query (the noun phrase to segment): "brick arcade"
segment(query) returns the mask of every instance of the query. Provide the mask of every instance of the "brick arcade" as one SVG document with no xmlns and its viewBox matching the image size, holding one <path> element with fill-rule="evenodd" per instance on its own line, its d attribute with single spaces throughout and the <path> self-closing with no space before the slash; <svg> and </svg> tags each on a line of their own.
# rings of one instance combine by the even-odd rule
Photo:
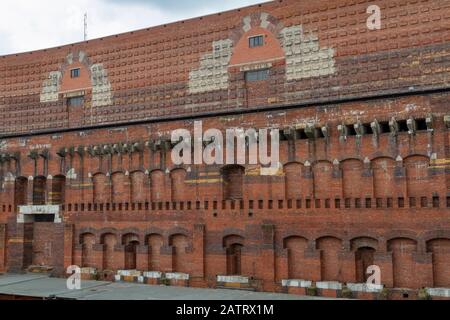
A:
<svg viewBox="0 0 450 320">
<path fill-rule="evenodd" d="M 101 278 L 111 279 L 120 270 L 126 276 L 146 273 L 149 277 L 166 279 L 196 287 L 248 286 L 260 291 L 305 292 L 313 287 L 342 291 L 344 287 L 356 288 L 367 280 L 366 268 L 371 265 L 380 266 L 382 286 L 387 289 L 408 288 L 412 293 L 421 288 L 450 288 L 450 84 L 450 3 L 439 0 L 380 0 L 382 29 L 369 31 L 366 25 L 368 0 L 303 1 L 281 0 L 151 28 L 54 48 L 0 57 L 0 154 L 0 271 L 17 272 L 45 266 L 61 277 L 69 265 L 78 265 Z M 201 121 L 205 130 L 211 128 L 280 128 L 280 166 L 275 175 L 265 175 L 261 165 L 174 165 L 171 161 L 171 130 L 193 127 L 194 121 Z"/>
</svg>

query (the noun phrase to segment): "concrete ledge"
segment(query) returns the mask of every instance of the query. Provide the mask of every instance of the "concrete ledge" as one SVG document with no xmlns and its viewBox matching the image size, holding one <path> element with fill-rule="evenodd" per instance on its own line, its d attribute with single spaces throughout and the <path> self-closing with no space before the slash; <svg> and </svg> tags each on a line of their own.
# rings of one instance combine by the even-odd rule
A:
<svg viewBox="0 0 450 320">
<path fill-rule="evenodd" d="M 133 270 L 118 270 L 117 273 L 118 275 L 123 276 L 141 276 L 142 274 L 142 272 L 141 271 Z"/>
<path fill-rule="evenodd" d="M 285 287 L 296 287 L 303 288 L 312 287 L 312 281 L 310 281 L 299 279 L 289 279 L 285 280 L 282 280 L 282 286 Z"/>
<path fill-rule="evenodd" d="M 84 267 L 82 268 L 81 269 L 81 273 L 84 274 L 88 274 L 92 275 L 97 273 L 97 268 L 88 267 Z"/>
<path fill-rule="evenodd" d="M 347 283 L 346 287 L 352 291 L 359 292 L 377 293 L 382 291 L 384 287 L 383 285 L 379 285 L 362 283 Z"/>
<path fill-rule="evenodd" d="M 142 273 L 143 277 L 147 278 L 156 279 L 160 279 L 162 277 L 162 273 L 157 271 L 146 271 Z"/>
<path fill-rule="evenodd" d="M 431 296 L 442 297 L 446 297 L 446 298 L 450 297 L 450 288 L 426 288 L 427 293 Z"/>
<path fill-rule="evenodd" d="M 217 278 L 217 282 L 226 283 L 234 283 L 247 284 L 249 283 L 249 279 L 248 277 L 238 276 L 226 276 L 218 275 Z"/>
<path fill-rule="evenodd" d="M 165 273 L 165 277 L 166 279 L 175 280 L 189 280 L 189 274 L 181 273 Z"/>
<path fill-rule="evenodd" d="M 340 282 L 334 281 L 319 281 L 321 282 L 316 282 L 316 286 L 318 289 L 337 290 L 342 290 L 342 285 Z"/>
</svg>

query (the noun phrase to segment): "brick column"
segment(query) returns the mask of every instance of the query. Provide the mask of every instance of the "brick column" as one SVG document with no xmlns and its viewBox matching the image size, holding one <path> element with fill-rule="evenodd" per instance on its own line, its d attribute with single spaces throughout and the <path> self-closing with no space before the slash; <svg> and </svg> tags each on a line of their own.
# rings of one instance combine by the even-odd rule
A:
<svg viewBox="0 0 450 320">
<path fill-rule="evenodd" d="M 426 287 L 434 287 L 433 269 L 432 252 L 426 252 L 426 246 L 424 241 L 419 241 L 418 246 L 418 251 L 413 254 L 413 260 L 415 263 L 414 277 L 417 288 Z"/>
<path fill-rule="evenodd" d="M 405 198 L 406 199 L 408 199 L 407 189 L 406 178 L 406 170 L 403 164 L 403 161 L 399 156 L 396 161 L 396 165 L 394 174 L 395 178 L 395 182 L 397 187 L 397 194 L 393 195 L 394 201 L 394 203 L 396 203 L 395 199 L 397 196 L 401 196 Z"/>
<path fill-rule="evenodd" d="M 114 269 L 117 270 L 124 269 L 125 265 L 125 247 L 124 245 L 116 244 L 114 248 Z"/>
<path fill-rule="evenodd" d="M 64 227 L 64 269 L 66 270 L 68 266 L 73 265 L 74 259 L 73 241 L 74 225 L 72 224 L 65 224 Z"/>
<path fill-rule="evenodd" d="M 78 266 L 81 267 L 82 261 L 82 244 L 76 243 L 73 247 L 73 261 L 72 259 L 73 264 Z"/>
<path fill-rule="evenodd" d="M 263 282 L 263 289 L 269 291 L 274 290 L 275 284 L 275 249 L 274 243 L 275 229 L 274 225 L 268 224 L 263 224 L 261 227 L 262 234 L 261 257 L 260 262 L 262 267 L 258 269 Z"/>
<path fill-rule="evenodd" d="M 355 252 L 354 252 L 347 250 L 342 250 L 342 251 L 338 253 L 340 264 L 340 271 L 341 273 L 340 278 L 340 282 L 348 282 L 352 283 L 356 282 L 356 269 L 355 256 Z"/>
<path fill-rule="evenodd" d="M 27 194 L 27 204 L 29 205 L 33 205 L 33 191 L 34 179 L 31 175 L 28 179 Z"/>
<path fill-rule="evenodd" d="M 51 175 L 48 175 L 46 180 L 45 191 L 45 204 L 52 204 L 53 198 L 52 192 L 53 178 Z"/>
<path fill-rule="evenodd" d="M 161 248 L 160 253 L 160 263 L 161 271 L 166 272 L 172 272 L 173 270 L 173 260 L 174 248 L 171 246 L 167 245 L 163 245 Z"/>
<path fill-rule="evenodd" d="M 392 252 L 388 252 L 384 251 L 385 252 L 375 252 L 374 257 L 374 265 L 378 266 L 380 267 L 381 275 L 381 284 L 388 288 L 392 288 L 394 284 L 393 281 L 393 269 L 392 256 Z"/>
<path fill-rule="evenodd" d="M 0 272 L 5 272 L 6 268 L 6 246 L 7 236 L 6 231 L 7 225 L 5 224 L 0 224 Z"/>
<path fill-rule="evenodd" d="M 275 275 L 276 281 L 280 281 L 282 280 L 289 279 L 289 249 L 285 248 L 280 255 L 274 259 L 278 260 L 277 267 Z"/>
<path fill-rule="evenodd" d="M 102 270 L 103 268 L 103 259 L 104 245 L 102 244 L 94 244 L 93 247 L 93 253 L 94 257 L 93 259 L 95 268 L 98 270 Z"/>
<path fill-rule="evenodd" d="M 138 245 L 136 249 L 136 266 L 137 270 L 142 271 L 148 271 L 149 269 L 149 246 L 147 245 Z"/>
<path fill-rule="evenodd" d="M 18 224 L 15 216 L 10 216 L 7 223 L 6 232 L 8 236 L 7 242 L 5 243 L 7 247 L 7 263 L 6 270 L 9 272 L 22 272 L 24 265 L 24 228 L 25 224 L 23 223 Z"/>
<path fill-rule="evenodd" d="M 321 250 L 317 250 L 316 247 L 316 242 L 317 241 L 313 240 L 308 242 L 308 247 L 304 254 L 305 261 L 307 261 L 308 268 L 307 269 L 307 273 L 309 276 L 309 278 L 304 280 L 318 281 L 322 281 L 321 274 Z"/>
<path fill-rule="evenodd" d="M 197 278 L 204 278 L 205 274 L 205 257 L 204 253 L 205 237 L 205 224 L 194 224 L 193 241 L 193 252 L 191 255 L 193 268 L 191 276 Z"/>
</svg>

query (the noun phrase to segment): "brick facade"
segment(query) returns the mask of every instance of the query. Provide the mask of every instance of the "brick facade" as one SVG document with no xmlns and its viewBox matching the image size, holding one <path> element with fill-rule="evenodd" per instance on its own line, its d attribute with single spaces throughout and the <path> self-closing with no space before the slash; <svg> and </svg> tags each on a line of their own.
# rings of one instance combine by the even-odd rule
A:
<svg viewBox="0 0 450 320">
<path fill-rule="evenodd" d="M 107 279 L 118 270 L 130 269 L 189 275 L 189 280 L 174 278 L 164 280 L 196 286 L 217 286 L 217 275 L 240 275 L 250 278 L 249 286 L 266 291 L 284 291 L 283 280 L 296 279 L 317 282 L 363 283 L 367 278 L 365 271 L 370 264 L 380 266 L 382 284 L 387 288 L 450 287 L 450 215 L 449 128 L 450 7 L 447 1 L 378 1 L 382 14 L 382 30 L 369 31 L 366 26 L 368 1 L 341 1 L 313 2 L 284 0 L 52 49 L 0 57 L 0 109 L 5 116 L 1 120 L 0 271 L 19 271 L 34 265 L 52 266 L 56 274 L 63 275 L 65 267 L 74 264 L 95 270 Z M 280 168 L 275 175 L 264 175 L 260 165 L 174 165 L 171 160 L 171 130 L 182 128 L 192 130 L 195 122 L 201 120 L 205 131 L 211 128 L 280 128 Z M 269 79 L 248 83 L 244 72 L 269 68 Z M 264 47 L 248 49 L 248 36 L 264 35 Z M 68 98 L 84 96 L 83 106 L 68 106 Z M 72 80 L 69 70 L 80 67 L 81 77 Z"/>
</svg>

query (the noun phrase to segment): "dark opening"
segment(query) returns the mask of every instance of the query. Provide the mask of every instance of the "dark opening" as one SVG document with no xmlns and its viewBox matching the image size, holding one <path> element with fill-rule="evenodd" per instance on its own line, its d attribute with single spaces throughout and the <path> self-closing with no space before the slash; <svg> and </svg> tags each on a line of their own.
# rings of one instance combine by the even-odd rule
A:
<svg viewBox="0 0 450 320">
<path fill-rule="evenodd" d="M 389 122 L 385 121 L 379 123 L 380 129 L 380 133 L 386 133 L 390 132 Z"/>
<path fill-rule="evenodd" d="M 350 136 L 356 136 L 357 134 L 355 130 L 353 125 L 346 125 L 347 131 L 347 135 Z"/>
<path fill-rule="evenodd" d="M 416 119 L 416 130 L 419 131 L 427 131 L 428 127 L 427 129 L 426 119 Z"/>
<path fill-rule="evenodd" d="M 400 132 L 408 132 L 409 130 L 407 125 L 407 121 L 405 120 L 399 120 L 398 122 L 397 120 L 398 126 L 399 133 Z"/>
<path fill-rule="evenodd" d="M 364 125 L 363 123 L 364 130 L 366 134 L 373 134 L 373 131 L 371 126 L 370 123 L 365 123 Z"/>
<path fill-rule="evenodd" d="M 316 137 L 319 138 L 325 138 L 325 137 L 321 129 L 319 128 L 314 129 L 316 130 Z"/>
<path fill-rule="evenodd" d="M 308 138 L 306 134 L 304 129 L 297 129 L 296 132 L 296 139 L 300 140 L 304 140 L 308 139 Z"/>
<path fill-rule="evenodd" d="M 39 215 L 34 215 L 34 222 L 54 222 L 54 215 L 52 214 L 37 214 Z"/>
</svg>

